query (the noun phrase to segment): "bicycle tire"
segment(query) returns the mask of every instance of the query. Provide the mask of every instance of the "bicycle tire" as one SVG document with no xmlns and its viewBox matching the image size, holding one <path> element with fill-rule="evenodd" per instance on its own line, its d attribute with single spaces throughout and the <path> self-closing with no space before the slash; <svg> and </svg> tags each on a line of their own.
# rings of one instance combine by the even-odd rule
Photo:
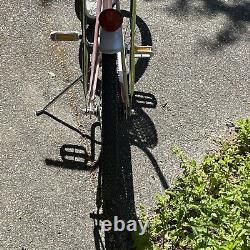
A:
<svg viewBox="0 0 250 250">
<path fill-rule="evenodd" d="M 75 12 L 77 16 L 77 17 L 81 22 L 82 20 L 82 0 L 75 0 Z M 90 24 L 96 21 L 94 20 L 96 19 L 95 16 L 88 14 L 86 16 L 86 23 L 88 24 Z"/>
<path fill-rule="evenodd" d="M 117 64 L 116 65 L 117 54 L 102 54 L 102 129 L 102 146 L 101 161 L 103 172 L 103 185 L 104 191 L 103 195 L 104 203 L 104 208 L 110 208 L 103 212 L 108 216 L 111 216 L 110 209 L 115 208 L 115 204 L 113 204 L 113 199 L 116 193 L 115 188 L 114 182 L 116 175 L 118 164 L 118 106 L 119 102 L 118 87 Z"/>
<path fill-rule="evenodd" d="M 113 221 L 115 216 L 122 214 L 121 210 L 122 210 L 119 199 L 120 185 L 120 180 L 117 176 L 121 175 L 120 161 L 119 157 L 120 145 L 120 130 L 121 120 L 119 115 L 120 111 L 119 106 L 121 103 L 121 99 L 119 81 L 117 71 L 117 54 L 102 54 L 102 143 L 101 160 L 102 182 L 102 187 L 103 209 L 104 217 L 108 220 Z M 105 249 L 129 249 L 123 246 L 127 240 L 124 240 L 127 234 L 126 232 L 116 232 L 112 227 L 111 231 L 105 232 Z"/>
</svg>

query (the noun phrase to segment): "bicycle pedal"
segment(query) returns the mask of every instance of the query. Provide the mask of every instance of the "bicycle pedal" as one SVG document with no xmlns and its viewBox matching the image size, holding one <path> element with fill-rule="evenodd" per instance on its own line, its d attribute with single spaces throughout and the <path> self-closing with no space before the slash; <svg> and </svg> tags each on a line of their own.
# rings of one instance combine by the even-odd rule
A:
<svg viewBox="0 0 250 250">
<path fill-rule="evenodd" d="M 50 39 L 53 41 L 77 41 L 81 39 L 81 35 L 77 32 L 67 32 L 59 31 L 55 31 L 50 34 Z"/>
<path fill-rule="evenodd" d="M 152 46 L 135 46 L 135 58 L 148 58 L 152 56 L 153 55 Z"/>
</svg>

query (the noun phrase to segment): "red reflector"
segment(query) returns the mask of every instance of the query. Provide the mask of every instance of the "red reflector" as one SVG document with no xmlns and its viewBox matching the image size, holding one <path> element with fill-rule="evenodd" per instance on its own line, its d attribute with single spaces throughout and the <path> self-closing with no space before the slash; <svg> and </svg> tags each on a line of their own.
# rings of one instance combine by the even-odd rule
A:
<svg viewBox="0 0 250 250">
<path fill-rule="evenodd" d="M 105 9 L 105 10 L 101 12 L 99 16 L 99 20 L 101 27 L 105 30 L 109 32 L 112 32 L 116 30 L 121 26 L 123 21 L 123 17 L 122 17 L 121 13 L 116 10 L 112 9 Z"/>
</svg>

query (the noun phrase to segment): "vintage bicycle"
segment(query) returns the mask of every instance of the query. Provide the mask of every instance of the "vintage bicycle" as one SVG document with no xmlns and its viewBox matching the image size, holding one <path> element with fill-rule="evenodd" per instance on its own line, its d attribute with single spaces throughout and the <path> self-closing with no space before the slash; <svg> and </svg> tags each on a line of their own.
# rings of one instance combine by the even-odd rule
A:
<svg viewBox="0 0 250 250">
<path fill-rule="evenodd" d="M 149 58 L 152 54 L 152 47 L 142 44 L 143 39 L 137 22 L 139 18 L 136 14 L 136 0 L 126 1 L 122 2 L 128 10 L 122 9 L 120 0 L 75 0 L 75 11 L 77 16 L 81 22 L 81 33 L 75 32 L 65 32 L 57 31 L 51 33 L 50 38 L 54 41 L 80 41 L 79 60 L 82 74 L 53 99 L 41 110 L 36 113 L 38 116 L 45 114 L 58 121 L 60 120 L 50 114 L 47 110 L 52 104 L 78 82 L 82 81 L 84 96 L 84 113 L 88 115 L 95 116 L 101 129 L 101 151 L 99 159 L 99 166 L 102 173 L 102 190 L 98 189 L 103 201 L 103 210 L 104 218 L 112 218 L 112 216 L 117 215 L 120 205 L 116 203 L 114 197 L 117 193 L 113 181 L 116 177 L 116 171 L 119 171 L 119 142 L 118 138 L 120 123 L 130 116 L 133 112 L 134 85 L 136 80 L 136 63 L 144 58 Z M 107 249 L 118 249 L 116 244 L 110 243 L 110 237 L 106 237 L 106 241 Z M 99 215 L 100 203 L 98 206 L 98 213 L 90 216 L 94 219 Z M 62 123 L 70 128 L 76 129 L 66 123 Z"/>
<path fill-rule="evenodd" d="M 50 38 L 54 41 L 81 41 L 79 58 L 82 75 L 79 77 L 50 102 L 41 110 L 36 113 L 38 116 L 42 114 L 47 114 L 46 109 L 50 106 L 62 95 L 78 82 L 81 81 L 83 85 L 85 108 L 85 113 L 96 116 L 101 128 L 102 151 L 101 163 L 104 165 L 117 165 L 117 153 L 119 146 L 117 141 L 118 127 L 118 121 L 121 116 L 127 117 L 131 114 L 133 101 L 135 78 L 135 66 L 137 58 L 149 57 L 153 54 L 151 46 L 144 46 L 136 45 L 136 41 L 140 42 L 140 35 L 136 28 L 136 0 L 130 0 L 129 11 L 121 9 L 121 0 L 75 0 L 75 8 L 76 14 L 81 22 L 82 33 L 57 31 L 51 33 Z M 95 27 L 91 41 L 88 34 L 89 26 Z M 101 84 L 99 91 L 97 91 L 97 83 L 101 71 Z"/>
</svg>

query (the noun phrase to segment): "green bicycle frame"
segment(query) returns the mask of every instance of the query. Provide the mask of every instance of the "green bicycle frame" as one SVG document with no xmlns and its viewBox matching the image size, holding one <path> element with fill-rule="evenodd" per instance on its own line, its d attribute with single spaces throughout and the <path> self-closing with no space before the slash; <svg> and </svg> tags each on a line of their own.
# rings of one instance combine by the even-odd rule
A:
<svg viewBox="0 0 250 250">
<path fill-rule="evenodd" d="M 130 45 L 130 62 L 129 87 L 130 105 L 131 107 L 132 105 L 132 100 L 134 92 L 135 76 L 135 38 L 136 20 L 136 0 L 131 0 L 130 5 L 130 11 L 131 15 L 130 24 L 131 35 L 130 33 L 131 38 Z"/>
</svg>

